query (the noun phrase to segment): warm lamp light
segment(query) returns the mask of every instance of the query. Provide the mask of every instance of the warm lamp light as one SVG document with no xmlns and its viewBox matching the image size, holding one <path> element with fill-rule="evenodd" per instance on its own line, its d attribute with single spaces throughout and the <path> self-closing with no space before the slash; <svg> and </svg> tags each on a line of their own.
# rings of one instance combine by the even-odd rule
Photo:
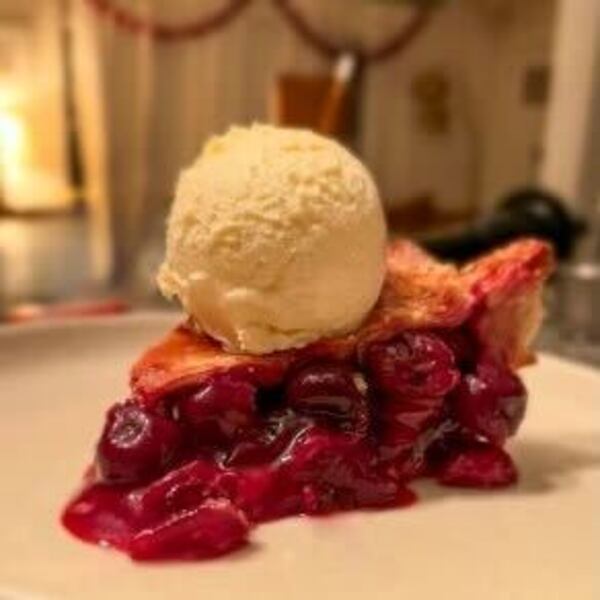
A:
<svg viewBox="0 0 600 600">
<path fill-rule="evenodd" d="M 33 148 L 28 124 L 23 112 L 19 111 L 17 106 L 8 106 L 0 104 L 0 212 L 15 214 L 60 209 L 70 206 L 72 199 L 72 193 L 61 177 L 50 170 L 37 167 L 32 160 Z"/>
<path fill-rule="evenodd" d="M 12 111 L 4 109 L 0 109 L 0 204 L 6 207 L 9 205 L 10 191 L 19 179 L 23 160 L 25 141 L 25 129 L 22 120 Z"/>
<path fill-rule="evenodd" d="M 24 129 L 22 120 L 13 113 L 6 111 L 0 111 L 0 150 L 1 154 L 0 161 L 5 161 L 4 156 L 13 157 L 18 157 L 22 156 L 22 152 L 24 140 Z"/>
</svg>

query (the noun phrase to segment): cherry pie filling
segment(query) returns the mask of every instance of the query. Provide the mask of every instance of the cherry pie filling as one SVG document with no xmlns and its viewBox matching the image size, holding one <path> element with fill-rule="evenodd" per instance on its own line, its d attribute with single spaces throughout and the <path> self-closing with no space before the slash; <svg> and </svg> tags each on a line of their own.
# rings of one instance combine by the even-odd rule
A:
<svg viewBox="0 0 600 600">
<path fill-rule="evenodd" d="M 416 497 L 406 486 L 414 478 L 427 475 L 446 485 L 488 488 L 509 485 L 517 480 L 516 468 L 503 447 L 507 438 L 515 434 L 524 416 L 527 395 L 522 382 L 505 364 L 487 354 L 467 329 L 405 332 L 388 341 L 371 343 L 358 361 L 342 363 L 316 361 L 295 365 L 277 387 L 259 389 L 237 372 L 216 374 L 202 384 L 173 393 L 151 406 L 134 397 L 110 408 L 83 491 L 66 507 L 62 522 L 72 533 L 85 540 L 119 548 L 138 560 L 211 557 L 226 553 L 245 545 L 252 524 L 296 514 L 322 515 L 344 510 L 409 505 Z"/>
</svg>

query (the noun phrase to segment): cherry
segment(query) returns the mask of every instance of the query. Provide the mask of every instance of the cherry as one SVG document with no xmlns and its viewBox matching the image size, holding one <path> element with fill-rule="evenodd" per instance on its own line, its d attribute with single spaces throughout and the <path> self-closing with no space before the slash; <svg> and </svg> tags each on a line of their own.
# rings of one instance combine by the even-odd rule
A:
<svg viewBox="0 0 600 600">
<path fill-rule="evenodd" d="M 139 523 L 148 523 L 174 512 L 196 507 L 217 490 L 219 478 L 224 471 L 212 462 L 201 459 L 196 459 L 166 474 L 161 478 L 144 487 L 131 491 L 126 497 L 126 505 Z"/>
<path fill-rule="evenodd" d="M 225 462 L 228 467 L 235 467 L 269 463 L 278 459 L 286 450 L 295 439 L 309 429 L 314 427 L 314 421 L 307 417 L 299 415 L 289 409 L 272 412 L 262 423 L 244 432 L 239 436 L 228 455 Z"/>
<path fill-rule="evenodd" d="M 174 457 L 181 441 L 181 432 L 177 424 L 168 418 L 148 411 L 133 401 L 129 400 L 110 409 L 108 413 L 106 423 L 97 447 L 96 462 L 100 476 L 104 481 L 114 483 L 132 483 L 142 481 L 159 473 L 169 464 Z"/>
<path fill-rule="evenodd" d="M 441 330 L 436 333 L 454 354 L 456 364 L 463 370 L 471 369 L 477 358 L 477 348 L 474 342 L 464 330 L 460 329 L 452 329 L 448 330 Z"/>
<path fill-rule="evenodd" d="M 387 393 L 399 394 L 408 397 L 437 397 L 444 396 L 458 383 L 459 373 L 455 366 L 455 358 L 449 346 L 436 334 L 423 332 L 406 332 L 388 342 L 373 343 L 367 350 L 365 357 L 366 366 L 378 388 Z"/>
<path fill-rule="evenodd" d="M 487 488 L 508 486 L 516 482 L 518 477 L 516 468 L 511 458 L 503 449 L 491 445 L 479 443 L 463 449 L 442 463 L 437 474 L 438 481 L 444 485 L 462 487 Z"/>
<path fill-rule="evenodd" d="M 273 469 L 263 467 L 249 468 L 237 470 L 223 468 L 208 460 L 196 459 L 184 465 L 145 487 L 133 490 L 126 496 L 124 505 L 131 513 L 139 527 L 148 527 L 172 514 L 195 509 L 209 499 L 228 499 L 254 520 L 282 514 L 277 503 L 282 501 L 277 496 L 277 490 L 274 485 L 276 481 L 276 474 Z"/>
<path fill-rule="evenodd" d="M 297 512 L 298 503 L 295 497 L 289 493 L 285 482 L 276 468 L 261 466 L 235 470 L 229 470 L 219 479 L 219 485 L 224 496 L 228 497 L 239 508 L 254 522 L 268 520 Z"/>
<path fill-rule="evenodd" d="M 356 431 L 360 429 L 362 434 L 366 433 L 369 418 L 365 394 L 359 390 L 353 370 L 347 366 L 334 364 L 326 365 L 308 365 L 292 375 L 287 383 L 286 392 L 286 399 L 288 406 L 300 413 L 325 422 L 336 424 L 346 430 Z"/>
<path fill-rule="evenodd" d="M 175 416 L 192 430 L 200 443 L 210 445 L 220 444 L 235 437 L 241 431 L 247 428 L 252 424 L 254 417 L 256 388 L 252 385 L 228 375 L 220 375 L 214 377 L 191 395 L 182 398 L 175 404 Z"/>
<path fill-rule="evenodd" d="M 380 438 L 379 455 L 384 460 L 391 460 L 404 455 L 413 450 L 415 445 L 424 432 L 435 426 L 440 421 L 445 399 L 438 397 L 432 398 L 389 399 L 384 400 L 379 412 L 380 428 Z"/>
<path fill-rule="evenodd" d="M 381 474 L 376 467 L 376 456 L 361 438 L 348 434 L 314 429 L 299 438 L 291 449 L 284 465 L 289 478 L 293 481 L 301 485 L 303 511 L 311 513 L 325 513 L 333 510 L 363 507 L 388 506 L 398 503 L 402 489 L 394 480 Z"/>
<path fill-rule="evenodd" d="M 433 397 L 431 398 L 418 398 L 400 399 L 392 398 L 385 401 L 380 408 L 380 419 L 390 426 L 396 426 L 407 427 L 415 431 L 421 431 L 429 425 L 441 414 L 444 404 L 444 399 L 439 397 Z"/>
<path fill-rule="evenodd" d="M 66 528 L 82 539 L 121 549 L 126 549 L 134 529 L 134 525 L 128 511 L 123 508 L 123 486 L 109 486 L 103 483 L 91 483 L 82 490 L 69 504 L 63 512 L 62 521 Z"/>
<path fill-rule="evenodd" d="M 497 362 L 486 359 L 477 365 L 476 372 L 465 376 L 452 394 L 451 400 L 455 416 L 459 423 L 476 435 L 480 435 L 497 445 L 502 445 L 507 437 L 514 435 L 523 419 L 525 413 L 527 398 L 526 390 L 520 379 L 505 366 Z"/>
<path fill-rule="evenodd" d="M 249 528 L 249 524 L 243 512 L 225 499 L 214 500 L 210 498 L 194 509 L 176 513 L 154 526 L 143 529 L 132 538 L 128 550 L 134 560 L 152 560 L 168 558 L 182 558 L 186 559 L 215 557 L 231 551 L 243 545 L 246 541 Z"/>
</svg>

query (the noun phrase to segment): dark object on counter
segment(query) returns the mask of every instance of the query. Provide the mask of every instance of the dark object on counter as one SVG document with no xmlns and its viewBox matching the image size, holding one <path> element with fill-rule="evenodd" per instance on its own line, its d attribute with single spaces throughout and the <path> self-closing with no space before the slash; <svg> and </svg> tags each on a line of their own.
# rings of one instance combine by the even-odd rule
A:
<svg viewBox="0 0 600 600">
<path fill-rule="evenodd" d="M 571 255 L 575 242 L 584 230 L 584 224 L 577 218 L 571 215 L 560 198 L 546 191 L 535 188 L 523 188 L 506 196 L 493 213 L 477 220 L 467 227 L 434 237 L 425 238 L 420 241 L 432 254 L 445 259 L 462 262 L 488 251 L 497 246 L 519 237 L 528 236 L 536 237 L 549 241 L 554 246 L 558 259 L 566 259 Z"/>
</svg>

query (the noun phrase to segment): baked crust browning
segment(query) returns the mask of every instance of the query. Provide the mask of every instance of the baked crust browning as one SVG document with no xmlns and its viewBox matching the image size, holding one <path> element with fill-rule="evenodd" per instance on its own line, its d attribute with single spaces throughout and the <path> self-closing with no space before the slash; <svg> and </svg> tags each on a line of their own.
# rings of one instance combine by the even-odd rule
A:
<svg viewBox="0 0 600 600">
<path fill-rule="evenodd" d="M 224 351 L 218 342 L 204 334 L 195 332 L 185 324 L 178 326 L 156 345 L 148 350 L 134 365 L 131 374 L 132 392 L 144 403 L 152 403 L 162 396 L 186 387 L 198 385 L 216 373 L 231 372 L 242 373 L 247 380 L 259 386 L 270 386 L 278 384 L 293 365 L 312 360 L 346 361 L 355 358 L 360 361 L 363 349 L 374 340 L 390 339 L 405 330 L 471 328 L 485 349 L 515 368 L 535 360 L 529 345 L 540 325 L 542 313 L 541 293 L 543 284 L 553 269 L 554 257 L 549 245 L 533 238 L 514 242 L 460 268 L 436 261 L 411 241 L 400 240 L 390 244 L 387 257 L 387 276 L 378 302 L 359 330 L 347 336 L 322 340 L 300 349 L 292 349 L 265 355 L 234 354 Z"/>
</svg>

